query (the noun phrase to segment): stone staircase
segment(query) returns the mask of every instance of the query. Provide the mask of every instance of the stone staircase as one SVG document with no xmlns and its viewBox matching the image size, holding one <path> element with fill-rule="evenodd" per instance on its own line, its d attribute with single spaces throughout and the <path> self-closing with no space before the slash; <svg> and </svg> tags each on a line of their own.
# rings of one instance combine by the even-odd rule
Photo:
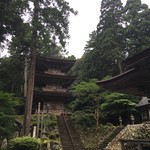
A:
<svg viewBox="0 0 150 150">
<path fill-rule="evenodd" d="M 77 133 L 69 116 L 67 115 L 63 115 L 63 114 L 59 116 L 57 116 L 58 127 L 60 135 L 61 142 L 63 149 L 64 150 L 85 150 L 85 149 L 82 142 L 81 142 L 79 134 Z"/>
<path fill-rule="evenodd" d="M 120 127 L 116 127 L 104 140 L 99 146 L 99 150 L 103 150 L 108 144 L 108 143 L 114 139 L 123 129 L 125 127 L 122 126 L 118 126 Z"/>
<path fill-rule="evenodd" d="M 143 128 L 144 124 L 139 124 L 135 125 L 128 125 L 117 135 L 116 136 L 104 149 L 100 149 L 103 150 L 121 150 L 121 145 L 120 141 L 121 139 L 130 140 L 135 139 L 135 137 L 138 137 L 138 132 L 141 128 L 142 126 Z"/>
</svg>

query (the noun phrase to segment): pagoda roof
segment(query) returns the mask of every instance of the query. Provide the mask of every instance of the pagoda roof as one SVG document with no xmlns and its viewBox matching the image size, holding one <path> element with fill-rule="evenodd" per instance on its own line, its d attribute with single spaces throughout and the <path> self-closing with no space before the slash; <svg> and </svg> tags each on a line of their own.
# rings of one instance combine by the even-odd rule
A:
<svg viewBox="0 0 150 150">
<path fill-rule="evenodd" d="M 150 49 L 147 49 L 132 58 L 134 59 L 131 58 L 126 61 L 125 62 L 126 65 L 132 67 L 129 70 L 108 80 L 102 80 L 97 82 L 97 84 L 106 89 L 111 91 L 124 93 L 139 96 L 145 96 L 149 97 L 150 95 Z"/>
<path fill-rule="evenodd" d="M 62 75 L 49 74 L 37 73 L 35 75 L 35 85 L 47 85 L 47 83 L 52 83 L 61 84 L 63 88 L 64 87 L 67 88 L 69 86 L 76 80 L 76 76 Z"/>
<path fill-rule="evenodd" d="M 51 69 L 51 67 L 58 68 L 63 72 L 68 72 L 73 65 L 75 64 L 76 60 L 61 59 L 51 58 L 41 57 L 37 57 L 36 64 L 36 68 L 39 70 L 44 70 L 48 68 L 46 67 L 50 67 Z"/>
</svg>

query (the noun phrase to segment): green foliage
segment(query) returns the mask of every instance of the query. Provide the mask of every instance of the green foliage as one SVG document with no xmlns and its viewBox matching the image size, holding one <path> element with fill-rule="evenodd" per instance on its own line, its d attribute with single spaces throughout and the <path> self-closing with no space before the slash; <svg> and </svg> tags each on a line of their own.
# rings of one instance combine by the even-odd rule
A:
<svg viewBox="0 0 150 150">
<path fill-rule="evenodd" d="M 71 91 L 75 99 L 75 100 L 70 103 L 69 106 L 70 108 L 73 112 L 72 118 L 78 123 L 83 125 L 84 126 L 95 126 L 96 123 L 94 123 L 96 118 L 95 113 L 97 109 L 98 106 L 97 105 L 98 101 L 100 98 L 99 92 L 100 90 L 99 86 L 96 85 L 96 80 L 94 79 L 92 79 L 88 82 L 86 82 L 84 81 L 74 85 L 73 87 L 72 85 Z"/>
<path fill-rule="evenodd" d="M 9 142 L 8 146 L 8 150 L 39 150 L 40 143 L 38 139 L 29 137 L 19 137 L 14 139 L 13 139 Z"/>
<path fill-rule="evenodd" d="M 0 112 L 0 140 L 5 139 L 3 138 L 8 138 L 8 139 L 12 137 L 14 132 L 17 128 L 15 124 L 15 117 L 13 116 L 7 115 L 2 112 Z"/>
<path fill-rule="evenodd" d="M 75 98 L 75 102 L 74 100 L 71 104 L 72 109 L 75 110 L 87 110 L 92 108 L 90 107 L 95 107 L 95 104 L 98 98 L 99 98 L 99 93 L 97 92 L 101 89 L 98 88 L 100 87 L 96 85 L 96 80 L 94 79 L 92 79 L 88 82 L 84 82 L 86 81 L 80 82 L 80 83 L 73 86 L 72 86 L 71 90 L 72 94 Z"/>
<path fill-rule="evenodd" d="M 0 85 L 0 90 L 3 91 L 13 93 L 17 93 L 15 94 L 20 95 L 22 94 L 21 87 L 22 86 L 24 81 L 23 78 L 23 66 L 22 62 L 21 57 L 17 57 L 17 56 L 15 57 L 10 57 L 0 58 L 0 80 L 1 78 Z"/>
<path fill-rule="evenodd" d="M 16 112 L 15 108 L 19 105 L 20 105 L 20 101 L 19 98 L 15 97 L 13 94 L 5 93 L 4 93 L 0 91 L 0 105 L 1 103 L 0 108 L 0 138 L 10 138 L 13 134 L 16 128 L 15 121 L 15 116 L 13 116 L 17 113 Z"/>
<path fill-rule="evenodd" d="M 105 125 L 100 125 L 99 127 L 99 131 L 98 131 L 94 128 L 89 128 L 80 126 L 76 126 L 78 127 L 76 128 L 78 132 L 79 134 L 80 132 L 80 136 L 84 144 L 86 149 L 90 149 L 94 150 L 97 149 L 97 142 L 100 143 L 114 130 L 115 126 L 112 125 L 112 124 L 109 124 Z"/>
<path fill-rule="evenodd" d="M 88 82 L 83 81 L 78 84 L 74 85 L 71 90 L 74 97 L 75 96 L 79 98 L 84 96 L 90 93 L 92 94 L 92 92 L 94 97 L 94 94 L 98 92 L 99 90 L 99 86 L 96 85 L 96 79 L 92 79 Z"/>
<path fill-rule="evenodd" d="M 69 37 L 68 29 L 69 21 L 69 17 L 71 13 L 76 15 L 77 13 L 69 5 L 69 3 L 64 0 L 59 0 L 41 1 L 34 1 L 34 2 L 31 0 L 27 1 L 23 1 L 17 0 L 16 2 L 20 8 L 19 13 L 20 11 L 20 16 L 21 16 L 27 13 L 30 19 L 21 23 L 17 31 L 16 32 L 15 36 L 12 37 L 12 40 L 9 47 L 9 52 L 13 55 L 17 53 L 17 54 L 24 55 L 26 56 L 31 54 L 31 49 L 30 49 L 32 41 L 32 33 L 36 28 L 36 32 L 38 32 L 36 45 L 37 47 L 37 51 L 39 55 L 49 56 L 54 55 L 61 55 L 62 50 L 64 53 L 65 49 L 66 41 Z M 33 15 L 35 10 L 35 2 L 38 8 L 36 21 L 33 19 L 35 19 Z M 31 3 L 33 3 L 33 7 L 31 9 Z M 13 8 L 17 10 L 17 6 Z"/>
<path fill-rule="evenodd" d="M 8 93 L 3 93 L 5 92 L 0 91 L 0 101 L 1 105 L 0 108 L 0 112 L 3 112 L 5 114 L 12 115 L 16 113 L 15 111 L 15 107 L 20 105 L 20 99 L 16 97 L 12 94 Z"/>
<path fill-rule="evenodd" d="M 107 119 L 110 120 L 110 118 L 116 119 L 120 116 L 123 117 L 124 120 L 127 120 L 126 116 L 127 117 L 129 117 L 131 114 L 136 112 L 135 105 L 136 107 L 136 100 L 135 98 L 124 94 L 116 93 L 105 93 L 107 94 L 103 94 L 103 99 L 105 100 L 103 104 L 102 102 L 101 108 L 103 115 L 103 116 L 107 121 Z"/>
<path fill-rule="evenodd" d="M 126 43 L 125 50 L 128 55 L 128 57 L 130 57 L 139 52 L 149 47 L 150 45 L 150 28 L 149 30 L 150 22 L 150 10 L 146 4 L 142 4 L 141 1 L 142 0 L 127 0 L 127 2 L 124 8 L 124 20 L 125 24 L 124 33 L 126 38 L 125 43 Z"/>
<path fill-rule="evenodd" d="M 95 119 L 93 114 L 94 113 L 90 111 L 92 110 L 87 111 L 81 110 L 83 111 L 74 111 L 71 117 L 75 122 L 77 125 L 82 126 L 82 128 L 88 127 L 92 127 L 95 126 L 96 122 L 95 124 Z"/>
<path fill-rule="evenodd" d="M 55 129 L 57 124 L 57 120 L 56 115 L 52 114 L 50 114 L 45 116 L 44 116 L 43 120 L 44 120 L 45 127 L 46 127 L 48 131 L 54 130 Z"/>
<path fill-rule="evenodd" d="M 18 1 L 8 0 L 1 0 L 0 3 L 0 17 L 1 15 L 0 22 L 1 22 L 0 27 L 0 46 L 2 46 L 1 43 L 2 42 L 7 39 L 6 36 L 6 34 L 15 34 L 16 30 L 18 30 L 20 25 L 23 21 L 21 18 L 20 14 L 20 10 L 21 9 L 17 9 L 17 7 L 19 8 L 19 3 L 16 2 Z"/>
<path fill-rule="evenodd" d="M 29 23 L 22 23 L 20 26 L 18 33 L 14 36 L 12 38 L 10 43 L 9 44 L 9 52 L 10 54 L 15 56 L 19 55 L 23 56 L 21 55 L 26 55 L 30 53 L 31 38 L 32 32 L 31 33 L 32 29 Z"/>
</svg>

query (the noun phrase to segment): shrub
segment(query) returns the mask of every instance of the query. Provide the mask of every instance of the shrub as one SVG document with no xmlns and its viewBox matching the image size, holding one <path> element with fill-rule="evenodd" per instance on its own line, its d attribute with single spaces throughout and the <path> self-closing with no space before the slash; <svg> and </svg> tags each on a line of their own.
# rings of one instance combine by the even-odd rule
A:
<svg viewBox="0 0 150 150">
<path fill-rule="evenodd" d="M 8 150 L 39 150 L 40 144 L 40 140 L 39 142 L 36 138 L 26 137 L 19 137 L 14 139 L 13 139 L 9 142 L 8 146 Z"/>
</svg>

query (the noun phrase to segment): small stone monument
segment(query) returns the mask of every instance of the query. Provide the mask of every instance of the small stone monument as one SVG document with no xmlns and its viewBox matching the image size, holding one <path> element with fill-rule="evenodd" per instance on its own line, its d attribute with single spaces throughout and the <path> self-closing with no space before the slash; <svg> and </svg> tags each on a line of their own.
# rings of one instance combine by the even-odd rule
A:
<svg viewBox="0 0 150 150">
<path fill-rule="evenodd" d="M 2 149 L 7 149 L 7 139 L 5 139 L 2 141 L 1 148 Z"/>
</svg>

